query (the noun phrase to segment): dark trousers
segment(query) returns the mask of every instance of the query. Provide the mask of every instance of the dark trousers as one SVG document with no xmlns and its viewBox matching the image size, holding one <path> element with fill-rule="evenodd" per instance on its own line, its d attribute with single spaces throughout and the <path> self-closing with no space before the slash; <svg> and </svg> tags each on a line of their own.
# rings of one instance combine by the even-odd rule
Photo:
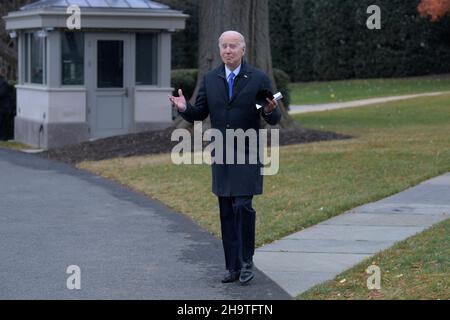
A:
<svg viewBox="0 0 450 320">
<path fill-rule="evenodd" d="M 255 247 L 255 223 L 256 213 L 252 206 L 252 202 L 253 196 L 241 196 L 239 197 L 219 197 L 219 203 L 221 224 L 222 240 L 224 249 L 226 266 L 226 270 L 240 270 L 243 265 L 252 263 Z"/>
</svg>

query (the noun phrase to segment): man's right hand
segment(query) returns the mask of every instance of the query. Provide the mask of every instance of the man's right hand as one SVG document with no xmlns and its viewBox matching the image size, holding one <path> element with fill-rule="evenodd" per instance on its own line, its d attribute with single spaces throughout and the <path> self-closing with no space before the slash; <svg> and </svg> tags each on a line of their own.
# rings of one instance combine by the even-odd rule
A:
<svg viewBox="0 0 450 320">
<path fill-rule="evenodd" d="M 179 97 L 169 96 L 169 99 L 172 104 L 172 106 L 175 106 L 178 110 L 179 112 L 183 112 L 185 111 L 187 107 L 187 103 L 185 97 L 184 97 L 181 89 L 179 89 L 178 92 Z"/>
</svg>

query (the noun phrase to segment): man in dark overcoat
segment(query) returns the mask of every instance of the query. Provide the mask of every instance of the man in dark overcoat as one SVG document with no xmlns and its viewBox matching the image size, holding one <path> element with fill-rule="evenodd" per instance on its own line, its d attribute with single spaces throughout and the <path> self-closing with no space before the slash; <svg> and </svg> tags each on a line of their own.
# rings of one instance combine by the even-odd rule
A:
<svg viewBox="0 0 450 320">
<path fill-rule="evenodd" d="M 253 196 L 263 194 L 263 176 L 261 171 L 262 165 L 259 155 L 259 134 L 255 148 L 257 155 L 257 162 L 250 162 L 250 153 L 251 143 L 250 139 L 245 139 L 245 150 L 246 162 L 242 164 L 237 162 L 238 151 L 236 145 L 236 139 L 227 139 L 227 131 L 241 129 L 245 132 L 253 130 L 259 133 L 261 116 L 269 125 L 275 125 L 281 120 L 281 114 L 276 101 L 268 98 L 261 102 L 261 92 L 272 92 L 271 83 L 269 77 L 261 71 L 247 64 L 244 60 L 246 46 L 244 37 L 240 33 L 233 31 L 227 31 L 222 34 L 219 39 L 220 54 L 223 62 L 218 68 L 207 73 L 204 77 L 194 105 L 187 102 L 181 90 L 178 91 L 179 97 L 170 96 L 169 100 L 187 122 L 202 121 L 210 116 L 212 128 L 221 132 L 223 137 L 223 159 L 212 164 L 212 192 L 218 197 L 220 213 L 222 238 L 227 272 L 222 280 L 223 284 L 239 280 L 242 284 L 246 284 L 254 278 L 253 265 L 253 258 L 255 246 L 255 223 L 256 213 L 252 206 Z M 227 161 L 227 148 L 231 143 L 234 153 L 233 162 Z M 257 109 L 257 103 L 263 106 Z"/>
</svg>

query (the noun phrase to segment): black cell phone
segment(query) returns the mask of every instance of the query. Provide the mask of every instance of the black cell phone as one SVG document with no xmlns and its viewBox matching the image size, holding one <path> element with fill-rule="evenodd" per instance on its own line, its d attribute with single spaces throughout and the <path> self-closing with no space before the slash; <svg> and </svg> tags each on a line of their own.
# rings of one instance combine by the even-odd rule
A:
<svg viewBox="0 0 450 320">
<path fill-rule="evenodd" d="M 273 94 L 270 90 L 266 89 L 262 90 L 257 93 L 256 100 L 260 102 L 266 102 L 266 99 L 269 98 L 271 100 L 275 99 L 274 98 Z"/>
</svg>

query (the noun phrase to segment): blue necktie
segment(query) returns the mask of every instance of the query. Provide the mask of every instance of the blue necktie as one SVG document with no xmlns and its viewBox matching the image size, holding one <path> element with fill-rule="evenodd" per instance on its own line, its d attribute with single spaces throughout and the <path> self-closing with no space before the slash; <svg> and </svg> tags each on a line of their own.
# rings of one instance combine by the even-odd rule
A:
<svg viewBox="0 0 450 320">
<path fill-rule="evenodd" d="M 229 96 L 230 100 L 232 98 L 233 90 L 233 86 L 235 75 L 233 72 L 231 73 L 230 73 L 228 82 L 229 88 Z"/>
</svg>

